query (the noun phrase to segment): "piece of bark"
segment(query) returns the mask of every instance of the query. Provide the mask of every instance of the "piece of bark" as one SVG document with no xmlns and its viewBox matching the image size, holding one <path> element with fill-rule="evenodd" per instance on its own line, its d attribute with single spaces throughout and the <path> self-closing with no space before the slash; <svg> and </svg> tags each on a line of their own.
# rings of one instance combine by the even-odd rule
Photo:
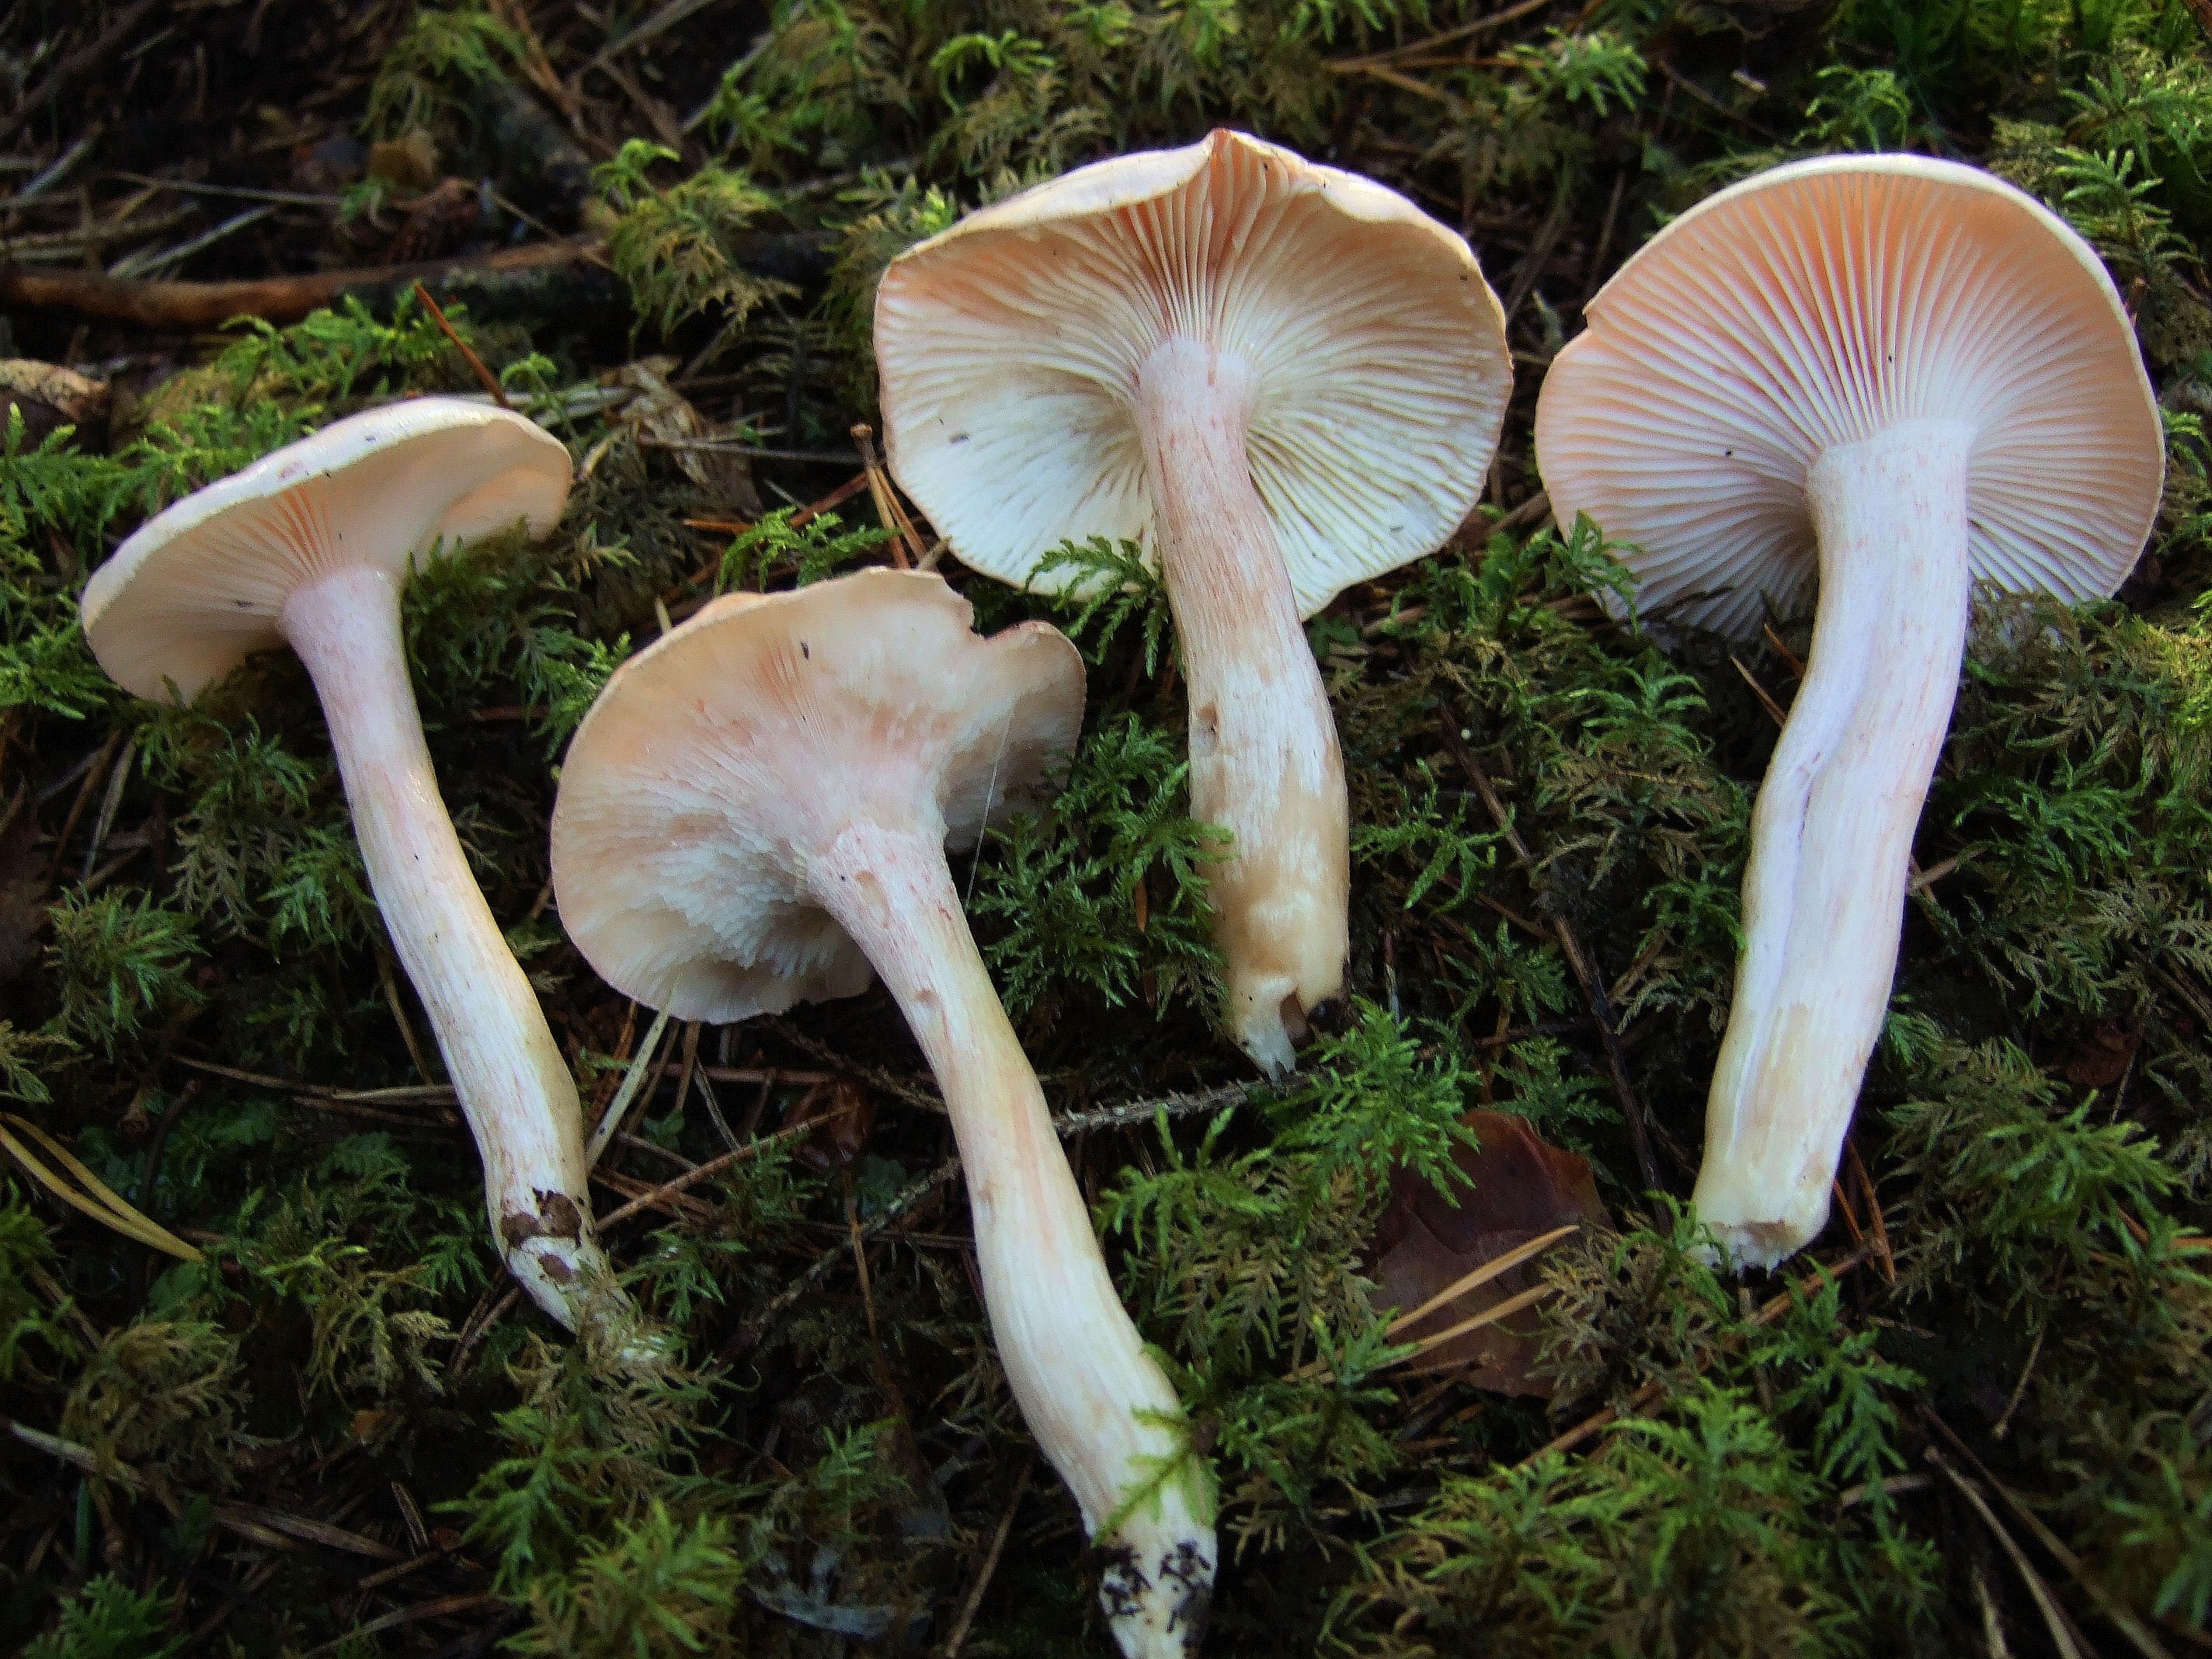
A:
<svg viewBox="0 0 2212 1659">
<path fill-rule="evenodd" d="M 81 271 L 39 271 L 0 264 L 0 308 L 52 309 L 88 319 L 170 330 L 206 330 L 248 314 L 276 324 L 293 322 L 349 293 L 374 301 L 424 282 L 443 302 L 465 298 L 477 321 L 511 317 L 574 323 L 628 309 L 596 237 L 582 236 L 408 265 L 357 268 L 269 278 L 217 282 L 137 281 Z M 830 238 L 823 233 L 750 234 L 737 238 L 733 250 L 743 268 L 757 276 L 799 283 L 819 280 L 830 268 Z"/>
<path fill-rule="evenodd" d="M 95 380 L 67 368 L 34 360 L 0 359 L 0 422 L 7 422 L 11 409 L 21 411 L 26 447 L 34 446 L 62 424 L 76 428 L 82 446 L 95 447 L 106 428 L 110 407 L 110 388 L 106 381 Z"/>
<path fill-rule="evenodd" d="M 1474 1269 L 1529 1240 L 1571 1223 L 1604 1226 L 1609 1223 L 1586 1159 L 1543 1141 L 1523 1118 L 1486 1109 L 1470 1113 L 1464 1121 L 1479 1144 L 1455 1155 L 1470 1182 L 1453 1188 L 1456 1206 L 1417 1174 L 1400 1172 L 1371 1243 L 1370 1271 L 1378 1285 L 1378 1305 L 1415 1309 Z M 1416 1376 L 1463 1372 L 1470 1383 L 1502 1393 L 1551 1397 L 1552 1383 L 1532 1371 L 1539 1350 L 1533 1311 L 1464 1334 L 1410 1361 L 1403 1370 Z M 1540 1254 L 1431 1312 L 1399 1335 L 1405 1341 L 1437 1333 L 1539 1285 L 1543 1266 Z"/>
<path fill-rule="evenodd" d="M 740 520 L 753 520 L 761 515 L 763 506 L 747 457 L 730 451 L 687 446 L 723 435 L 690 402 L 670 386 L 665 377 L 677 368 L 674 358 L 656 356 L 626 365 L 615 374 L 616 383 L 633 388 L 637 394 L 624 406 L 619 419 L 645 436 L 667 447 L 674 464 L 702 490 L 714 506 L 730 510 Z"/>
</svg>

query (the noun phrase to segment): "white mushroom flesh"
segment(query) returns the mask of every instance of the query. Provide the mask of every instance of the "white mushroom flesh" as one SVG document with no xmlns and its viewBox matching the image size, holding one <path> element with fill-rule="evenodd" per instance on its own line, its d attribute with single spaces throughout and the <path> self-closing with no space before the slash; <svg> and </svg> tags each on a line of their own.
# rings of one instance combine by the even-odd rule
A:
<svg viewBox="0 0 2212 1659">
<path fill-rule="evenodd" d="M 1954 705 L 1972 587 L 1966 506 L 1972 429 L 1961 422 L 1914 421 L 1822 454 L 1807 481 L 1819 548 L 1820 599 L 1808 668 L 1757 798 L 1743 891 L 1744 939 L 1731 1016 L 1711 1087 L 1696 1207 L 1734 1262 L 1771 1267 L 1801 1248 L 1820 1231 L 1857 1091 L 1889 1002 L 1915 831 Z"/>
<path fill-rule="evenodd" d="M 876 337 L 890 465 L 964 562 L 1011 582 L 1069 583 L 1036 568 L 1063 538 L 1137 542 L 1163 572 L 1188 677 L 1194 814 L 1232 832 L 1224 861 L 1210 872 L 1231 1030 L 1264 1070 L 1286 1072 L 1314 1012 L 1343 994 L 1349 864 L 1346 792 L 1333 717 L 1302 623 L 1352 582 L 1386 573 L 1437 548 L 1467 517 L 1484 482 L 1510 386 L 1501 311 L 1464 240 L 1383 186 L 1239 134 L 1220 131 L 1196 145 L 1098 162 L 985 209 L 892 263 L 878 295 Z"/>
<path fill-rule="evenodd" d="M 592 1237 L 577 1091 L 534 996 L 469 869 L 433 775 L 404 653 L 398 594 L 414 560 L 523 524 L 549 529 L 565 498 L 570 463 L 560 442 L 518 415 L 447 398 L 425 397 L 343 418 L 173 505 L 132 535 L 88 584 L 83 606 L 86 632 L 103 666 L 131 690 L 152 699 L 192 696 L 253 652 L 288 642 L 307 665 L 322 704 L 374 894 L 398 957 L 419 994 L 483 1160 L 493 1231 L 504 1261 L 535 1302 L 560 1323 L 640 1353 L 637 1317 Z"/>
<path fill-rule="evenodd" d="M 1231 1019 L 1243 1046 L 1271 1073 L 1291 1069 L 1310 1009 L 1340 992 L 1346 955 L 1349 877 L 1346 787 L 1332 714 L 1301 623 L 1282 552 L 1246 462 L 1256 384 L 1255 370 L 1242 355 L 1179 333 L 1161 343 L 1138 368 L 1133 408 L 1164 548 L 1163 579 L 1175 611 L 1188 684 L 1193 814 L 1231 832 L 1231 857 L 1212 876 L 1216 938 L 1227 965 Z"/>
</svg>

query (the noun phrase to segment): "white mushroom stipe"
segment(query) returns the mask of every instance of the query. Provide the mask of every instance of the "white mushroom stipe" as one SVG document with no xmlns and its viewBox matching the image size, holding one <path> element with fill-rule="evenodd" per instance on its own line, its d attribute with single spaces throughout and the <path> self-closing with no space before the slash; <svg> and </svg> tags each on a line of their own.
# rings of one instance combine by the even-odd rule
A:
<svg viewBox="0 0 2212 1659">
<path fill-rule="evenodd" d="M 1039 1448 L 1071 1490 L 1103 1560 L 1100 1597 L 1123 1651 L 1133 1658 L 1191 1653 L 1203 1632 L 1216 1564 L 1210 1483 L 1191 1458 L 1179 1400 L 1124 1311 L 1100 1253 L 1090 1215 L 1050 1123 L 1043 1097 L 975 945 L 945 861 L 942 826 L 896 833 L 863 823 L 848 826 L 806 864 L 806 890 L 863 950 L 900 1006 L 943 1091 L 966 1176 L 978 1263 L 995 1341 L 1013 1395 Z"/>
<path fill-rule="evenodd" d="M 1131 1659 L 1165 1659 L 1194 1652 L 1202 1635 L 1216 1562 L 1212 1479 L 1191 1447 L 1176 1393 L 1121 1308 L 1040 1091 L 969 932 L 944 849 L 973 845 L 985 823 L 1030 800 L 1050 760 L 1078 740 L 1083 695 L 1081 659 L 1062 635 L 1036 623 L 979 639 L 967 604 L 934 574 L 872 570 L 787 593 L 718 599 L 618 670 L 579 730 L 565 763 L 552 832 L 559 913 L 585 957 L 616 988 L 678 1018 L 727 1023 L 810 1000 L 856 995 L 879 973 L 939 1081 L 967 1178 L 986 1307 L 1013 1395 L 1040 1449 L 1074 1495 L 1105 1566 L 1101 1598 L 1116 1639 Z"/>
<path fill-rule="evenodd" d="M 1889 1002 L 1915 830 L 1953 708 L 1972 588 L 1966 504 L 1972 429 L 1960 422 L 1911 421 L 1821 455 L 1807 481 L 1819 550 L 1820 601 L 1808 668 L 1757 799 L 1743 897 L 1744 939 L 1732 1017 L 1717 1065 L 1711 1097 L 1736 1109 L 1713 1112 L 1694 1201 L 1733 1262 L 1771 1267 L 1812 1239 L 1823 1225 L 1852 1105 Z"/>
<path fill-rule="evenodd" d="M 437 788 L 404 654 L 399 593 L 413 558 L 521 524 L 550 528 L 565 500 L 569 462 L 560 443 L 521 417 L 452 399 L 423 398 L 344 419 L 173 506 L 140 529 L 92 579 L 84 598 L 85 629 L 101 665 L 126 688 L 148 697 L 190 696 L 255 650 L 289 643 L 307 667 L 322 705 L 371 887 L 396 953 L 421 1000 L 483 1161 L 487 1199 L 501 1256 L 534 1302 L 563 1325 L 634 1350 L 638 1319 L 592 1236 L 576 1090 L 534 995 L 473 878 Z"/>
<path fill-rule="evenodd" d="M 1346 953 L 1349 882 L 1347 792 L 1331 712 L 1299 616 L 1281 549 L 1246 464 L 1257 377 L 1243 356 L 1178 334 L 1160 343 L 1139 368 L 1133 406 L 1162 543 L 1176 550 L 1162 571 L 1177 624 L 1188 683 L 1193 816 L 1231 830 L 1233 856 L 1212 876 L 1216 939 L 1231 969 L 1231 1001 L 1240 1042 L 1265 1070 L 1281 1073 L 1295 1066 L 1294 1043 L 1306 1035 L 1306 1012 L 1340 990 Z"/>
<path fill-rule="evenodd" d="M 534 995 L 474 879 L 438 790 L 404 659 L 398 581 L 382 568 L 344 566 L 289 595 L 278 624 L 318 689 L 368 880 L 397 957 L 416 990 L 483 1160 L 488 1207 L 509 1270 L 538 1305 L 570 1328 L 599 1328 L 627 1308 L 590 1229 L 576 1090 Z M 609 1302 L 594 1313 L 582 1301 L 595 1297 Z"/>
<path fill-rule="evenodd" d="M 1346 587 L 1434 550 L 1474 508 L 1494 448 L 1511 380 L 1501 310 L 1463 240 L 1385 187 L 1237 133 L 1220 131 L 1187 149 L 1127 155 L 1088 167 L 985 209 L 893 261 L 878 293 L 876 339 L 890 466 L 964 562 L 1015 584 L 1069 582 L 1037 568 L 1066 539 L 1136 542 L 1162 570 L 1188 678 L 1193 813 L 1232 832 L 1225 860 L 1211 872 L 1215 931 L 1226 967 L 1229 1022 L 1242 1047 L 1271 1074 L 1288 1070 L 1315 1011 L 1341 997 L 1347 938 L 1348 830 L 1343 768 L 1322 678 L 1301 623 Z"/>
<path fill-rule="evenodd" d="M 1623 544 L 1645 615 L 1745 635 L 1819 586 L 1812 653 L 1753 812 L 1735 1002 L 1711 1087 L 1697 1209 L 1733 1265 L 1772 1267 L 1805 1246 L 1825 1225 L 1841 1148 L 1891 994 L 1916 826 L 1951 716 L 1976 580 L 2076 599 L 2112 592 L 2140 552 L 2157 508 L 2164 466 L 2160 422 L 2125 312 L 2094 252 L 2051 212 L 1999 179 L 1954 163 L 1887 155 L 1831 157 L 1778 168 L 1716 195 L 1663 229 L 1589 304 L 1589 328 L 1554 361 L 1539 404 L 1536 447 L 1547 488 L 1563 521 L 1586 513 Z"/>
</svg>

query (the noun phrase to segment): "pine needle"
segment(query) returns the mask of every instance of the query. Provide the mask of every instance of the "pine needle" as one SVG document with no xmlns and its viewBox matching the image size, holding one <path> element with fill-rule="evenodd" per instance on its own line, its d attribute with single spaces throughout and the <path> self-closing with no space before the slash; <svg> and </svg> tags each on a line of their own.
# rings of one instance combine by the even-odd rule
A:
<svg viewBox="0 0 2212 1659">
<path fill-rule="evenodd" d="M 131 1206 L 51 1136 L 19 1115 L 0 1113 L 0 1146 L 32 1179 L 58 1199 L 104 1225 L 133 1240 L 189 1261 L 202 1261 L 202 1253 Z M 76 1184 L 43 1163 L 11 1130 L 21 1132 L 54 1159 Z"/>
<path fill-rule="evenodd" d="M 1397 1316 L 1387 1328 L 1386 1334 L 1395 1337 L 1425 1316 L 1525 1261 L 1579 1229 L 1579 1224 L 1569 1224 L 1526 1242 L 1485 1262 L 1413 1310 Z"/>
<path fill-rule="evenodd" d="M 593 1129 L 586 1150 L 586 1168 L 595 1166 L 613 1139 L 657 1055 L 671 1018 L 665 1011 L 657 1013 L 618 1091 Z"/>
</svg>

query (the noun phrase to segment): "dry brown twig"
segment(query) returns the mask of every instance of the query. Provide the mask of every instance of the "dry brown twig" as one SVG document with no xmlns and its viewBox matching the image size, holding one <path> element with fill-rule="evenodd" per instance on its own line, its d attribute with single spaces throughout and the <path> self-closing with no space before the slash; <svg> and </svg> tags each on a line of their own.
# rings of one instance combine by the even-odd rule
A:
<svg viewBox="0 0 2212 1659">
<path fill-rule="evenodd" d="M 143 281 L 112 277 L 97 271 L 33 272 L 18 266 L 0 266 L 0 307 L 58 311 L 86 319 L 156 329 L 210 329 L 242 315 L 280 324 L 295 321 L 352 290 L 381 288 L 408 282 L 435 282 L 465 272 L 512 273 L 588 262 L 596 256 L 599 244 L 591 238 L 578 238 L 413 264 L 349 269 L 258 279 L 221 281 Z"/>
</svg>

